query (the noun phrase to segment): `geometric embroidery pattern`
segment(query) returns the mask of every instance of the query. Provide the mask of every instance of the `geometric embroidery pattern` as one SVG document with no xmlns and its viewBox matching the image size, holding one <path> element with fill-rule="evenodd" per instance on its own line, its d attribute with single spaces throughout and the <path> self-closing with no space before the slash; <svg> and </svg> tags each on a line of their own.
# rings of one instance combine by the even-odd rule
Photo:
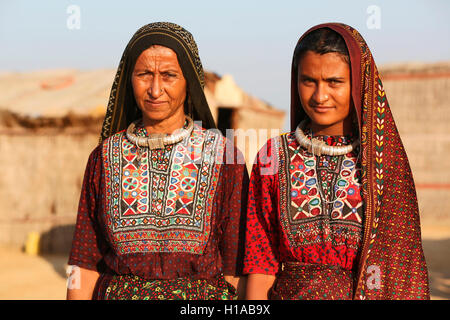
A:
<svg viewBox="0 0 450 320">
<path fill-rule="evenodd" d="M 103 161 L 106 185 L 106 208 L 108 231 L 111 234 L 116 251 L 120 254 L 143 252 L 183 252 L 201 255 L 206 246 L 211 229 L 211 219 L 212 203 L 221 167 L 218 160 L 223 156 L 224 138 L 218 134 L 195 125 L 191 135 L 177 144 L 167 146 L 163 149 L 151 150 L 144 148 L 139 149 L 128 140 L 124 131 L 109 137 L 103 144 Z"/>
<path fill-rule="evenodd" d="M 315 244 L 325 241 L 331 241 L 336 245 L 345 243 L 349 247 L 357 249 L 361 239 L 363 210 L 358 171 L 356 167 L 356 157 L 347 155 L 330 157 L 322 156 L 317 158 L 299 146 L 293 133 L 282 135 L 279 147 L 280 165 L 279 172 L 280 198 L 280 219 L 282 228 L 292 247 Z M 326 197 L 327 202 L 322 200 L 321 193 Z"/>
</svg>

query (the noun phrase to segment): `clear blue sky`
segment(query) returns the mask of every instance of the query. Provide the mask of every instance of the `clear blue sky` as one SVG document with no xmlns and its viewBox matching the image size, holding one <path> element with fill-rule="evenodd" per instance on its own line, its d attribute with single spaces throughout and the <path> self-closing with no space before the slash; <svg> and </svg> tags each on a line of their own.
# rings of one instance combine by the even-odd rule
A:
<svg viewBox="0 0 450 320">
<path fill-rule="evenodd" d="M 371 0 L 312 1 L 234 0 L 223 1 L 183 0 L 175 1 L 165 0 L 129 1 L 58 0 L 24 1 L 18 0 L 0 1 L 0 71 L 25 71 L 54 68 L 72 68 L 87 69 L 116 67 L 127 43 L 135 31 L 144 24 L 157 21 L 170 21 L 181 25 L 191 32 L 196 40 L 204 68 L 222 75 L 228 72 L 245 91 L 270 103 L 276 107 L 287 111 L 289 107 L 290 64 L 294 47 L 301 34 L 313 25 L 325 22 L 343 22 L 358 29 L 369 45 L 378 65 L 393 62 L 450 60 L 450 1 L 444 0 L 391 1 Z M 80 29 L 70 30 L 66 25 L 70 15 L 66 9 L 71 5 L 77 5 L 80 10 Z M 370 5 L 378 6 L 380 14 L 380 29 L 371 29 L 366 25 L 373 13 L 366 13 Z"/>
</svg>

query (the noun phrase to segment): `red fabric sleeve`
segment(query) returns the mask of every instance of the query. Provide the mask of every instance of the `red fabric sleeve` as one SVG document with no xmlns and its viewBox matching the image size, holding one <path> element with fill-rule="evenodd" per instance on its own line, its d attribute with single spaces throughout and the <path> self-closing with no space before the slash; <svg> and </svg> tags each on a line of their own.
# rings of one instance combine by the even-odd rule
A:
<svg viewBox="0 0 450 320">
<path fill-rule="evenodd" d="M 265 146 L 260 150 L 256 158 L 256 162 L 253 166 L 250 182 L 248 202 L 247 219 L 246 244 L 244 262 L 244 274 L 268 274 L 273 275 L 277 273 L 279 268 L 278 257 L 278 248 L 279 244 L 277 223 L 278 219 L 278 192 L 277 181 L 278 164 L 277 151 L 272 149 L 272 145 L 273 140 L 269 140 Z"/>
<path fill-rule="evenodd" d="M 98 146 L 89 157 L 84 177 L 79 204 L 76 225 L 68 264 L 73 265 L 92 270 L 100 271 L 99 265 L 103 257 L 102 252 L 107 246 L 100 228 L 98 218 L 98 212 L 100 208 L 101 191 L 100 184 L 102 172 L 101 146 Z"/>
<path fill-rule="evenodd" d="M 221 177 L 223 185 L 222 195 L 223 194 L 221 210 L 222 210 L 220 226 L 221 239 L 219 245 L 223 263 L 223 273 L 226 275 L 242 275 L 245 240 L 245 229 L 247 201 L 249 179 L 244 157 L 238 149 L 229 145 L 226 149 L 230 154 L 226 159 L 234 158 L 234 163 L 225 163 L 222 170 Z"/>
</svg>

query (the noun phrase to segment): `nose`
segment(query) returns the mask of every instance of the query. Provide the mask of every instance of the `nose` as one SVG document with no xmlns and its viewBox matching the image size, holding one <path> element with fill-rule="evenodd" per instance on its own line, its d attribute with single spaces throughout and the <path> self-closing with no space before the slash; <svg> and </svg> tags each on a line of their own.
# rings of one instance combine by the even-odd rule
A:
<svg viewBox="0 0 450 320">
<path fill-rule="evenodd" d="M 158 74 L 153 77 L 153 78 L 148 89 L 148 94 L 151 98 L 156 99 L 160 97 L 163 93 L 163 88 L 160 76 Z"/>
<path fill-rule="evenodd" d="M 320 82 L 317 86 L 315 91 L 313 95 L 313 100 L 319 105 L 321 105 L 328 101 L 329 97 L 328 93 L 326 89 L 326 85 L 321 83 Z"/>
</svg>

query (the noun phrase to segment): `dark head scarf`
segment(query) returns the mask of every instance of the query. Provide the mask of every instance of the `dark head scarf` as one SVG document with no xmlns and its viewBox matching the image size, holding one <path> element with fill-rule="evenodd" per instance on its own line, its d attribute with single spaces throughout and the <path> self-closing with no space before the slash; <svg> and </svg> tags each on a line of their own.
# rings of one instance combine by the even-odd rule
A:
<svg viewBox="0 0 450 320">
<path fill-rule="evenodd" d="M 191 34 L 183 28 L 175 24 L 167 22 L 156 22 L 141 27 L 133 36 L 126 47 L 121 59 L 112 87 L 100 138 L 100 142 L 112 135 L 127 128 L 130 123 L 142 117 L 142 113 L 137 106 L 134 96 L 131 80 L 131 76 L 136 62 L 141 53 L 152 45 L 162 45 L 175 51 L 184 76 L 187 82 L 187 97 L 185 103 L 185 113 L 190 114 L 194 121 L 201 121 L 204 128 L 209 129 L 216 127 L 203 91 L 205 83 L 203 68 L 199 56 L 197 46 Z"/>
<path fill-rule="evenodd" d="M 346 44 L 350 58 L 352 91 L 351 95 L 358 119 L 361 144 L 362 185 L 365 217 L 363 239 L 357 274 L 354 299 L 429 299 L 428 276 L 421 241 L 419 214 L 415 187 L 409 163 L 386 97 L 378 71 L 368 46 L 358 31 L 345 24 L 329 23 L 316 26 L 307 31 L 300 39 L 297 46 L 308 33 L 319 28 L 329 28 L 341 35 Z M 291 129 L 294 130 L 298 123 L 306 117 L 299 99 L 297 81 L 293 60 L 291 86 Z"/>
</svg>

